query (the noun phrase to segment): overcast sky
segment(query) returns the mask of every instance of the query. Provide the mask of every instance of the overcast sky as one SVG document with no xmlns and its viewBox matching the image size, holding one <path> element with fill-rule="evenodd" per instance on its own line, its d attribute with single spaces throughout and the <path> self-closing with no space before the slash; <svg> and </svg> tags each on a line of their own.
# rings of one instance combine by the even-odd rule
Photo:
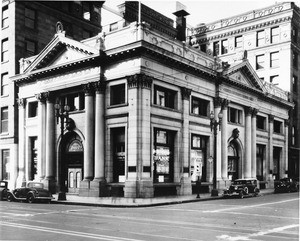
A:
<svg viewBox="0 0 300 241">
<path fill-rule="evenodd" d="M 283 1 L 267 0 L 202 0 L 181 0 L 180 3 L 186 6 L 186 11 L 191 14 L 187 18 L 188 25 L 195 26 L 200 23 L 209 23 L 221 19 L 229 17 L 253 10 L 263 8 Z M 168 0 L 154 0 L 148 1 L 140 1 L 144 4 L 172 19 L 175 20 L 175 17 L 172 13 L 176 11 L 176 1 Z M 107 0 L 104 5 L 117 9 L 116 6 L 124 2 L 125 1 L 119 0 Z M 103 12 L 103 18 L 102 16 L 103 26 L 112 21 L 107 21 L 113 15 L 109 14 Z M 300 6 L 300 0 L 295 1 L 298 6 Z"/>
</svg>

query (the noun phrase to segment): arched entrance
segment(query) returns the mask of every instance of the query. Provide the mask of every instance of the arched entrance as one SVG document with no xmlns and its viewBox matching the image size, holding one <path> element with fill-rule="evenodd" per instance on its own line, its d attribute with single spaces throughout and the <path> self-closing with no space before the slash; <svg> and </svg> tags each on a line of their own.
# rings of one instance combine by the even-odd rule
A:
<svg viewBox="0 0 300 241">
<path fill-rule="evenodd" d="M 240 158 L 239 157 L 238 145 L 235 140 L 234 140 L 230 142 L 228 148 L 228 176 L 230 180 L 234 180 L 239 178 L 239 162 Z"/>
<path fill-rule="evenodd" d="M 67 132 L 64 136 L 62 147 L 62 153 L 61 168 L 62 180 L 64 180 L 64 184 L 67 192 L 70 193 L 79 193 L 80 183 L 82 179 L 83 167 L 83 146 L 82 141 L 78 134 L 74 132 Z"/>
</svg>

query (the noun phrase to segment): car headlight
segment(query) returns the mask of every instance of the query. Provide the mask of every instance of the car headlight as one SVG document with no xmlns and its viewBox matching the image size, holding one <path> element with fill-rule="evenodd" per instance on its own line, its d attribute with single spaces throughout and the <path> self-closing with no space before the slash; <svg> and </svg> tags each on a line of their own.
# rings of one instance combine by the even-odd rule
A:
<svg viewBox="0 0 300 241">
<path fill-rule="evenodd" d="M 238 188 L 238 186 L 234 186 L 236 187 L 233 189 L 237 190 Z"/>
</svg>

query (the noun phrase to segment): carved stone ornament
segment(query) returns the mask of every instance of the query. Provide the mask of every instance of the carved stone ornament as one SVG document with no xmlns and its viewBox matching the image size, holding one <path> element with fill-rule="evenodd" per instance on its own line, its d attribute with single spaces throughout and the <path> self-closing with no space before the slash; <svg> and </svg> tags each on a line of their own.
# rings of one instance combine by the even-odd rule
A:
<svg viewBox="0 0 300 241">
<path fill-rule="evenodd" d="M 66 128 L 69 132 L 70 131 L 74 130 L 76 126 L 74 120 L 70 118 L 67 118 L 66 121 Z"/>
<path fill-rule="evenodd" d="M 62 33 L 63 31 L 63 25 L 59 20 L 56 24 L 56 32 L 58 33 Z"/>
<path fill-rule="evenodd" d="M 232 137 L 235 139 L 239 138 L 239 134 L 240 130 L 239 132 L 238 128 L 234 128 L 236 129 L 233 129 L 232 133 Z"/>
<path fill-rule="evenodd" d="M 189 100 L 191 93 L 191 89 L 190 89 L 183 87 L 181 89 L 182 99 Z"/>
<path fill-rule="evenodd" d="M 83 87 L 83 89 L 85 93 L 85 95 L 89 96 L 94 94 L 94 92 L 95 88 L 94 83 L 89 83 L 82 85 Z"/>
<path fill-rule="evenodd" d="M 17 99 L 17 102 L 20 107 L 25 107 L 26 103 L 26 99 L 24 98 L 21 98 Z"/>
<path fill-rule="evenodd" d="M 127 76 L 128 89 L 129 88 L 138 88 L 138 87 L 151 89 L 152 84 L 153 80 L 153 77 L 149 76 L 146 75 L 142 73 L 143 74 L 137 74 L 129 76 Z"/>
</svg>

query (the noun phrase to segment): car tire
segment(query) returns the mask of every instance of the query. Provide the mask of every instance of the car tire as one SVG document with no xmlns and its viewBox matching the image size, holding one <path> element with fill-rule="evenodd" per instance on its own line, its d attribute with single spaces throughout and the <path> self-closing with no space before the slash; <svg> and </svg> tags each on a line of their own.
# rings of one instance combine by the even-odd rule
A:
<svg viewBox="0 0 300 241">
<path fill-rule="evenodd" d="M 241 199 L 245 197 L 244 196 L 243 191 L 240 191 L 239 194 L 239 196 Z"/>
<path fill-rule="evenodd" d="M 29 196 L 27 198 L 27 202 L 29 203 L 33 203 L 34 202 L 34 198 L 33 194 L 29 194 Z"/>
<path fill-rule="evenodd" d="M 8 202 L 12 202 L 14 200 L 13 195 L 9 193 L 8 195 L 7 193 L 7 200 Z"/>
</svg>

